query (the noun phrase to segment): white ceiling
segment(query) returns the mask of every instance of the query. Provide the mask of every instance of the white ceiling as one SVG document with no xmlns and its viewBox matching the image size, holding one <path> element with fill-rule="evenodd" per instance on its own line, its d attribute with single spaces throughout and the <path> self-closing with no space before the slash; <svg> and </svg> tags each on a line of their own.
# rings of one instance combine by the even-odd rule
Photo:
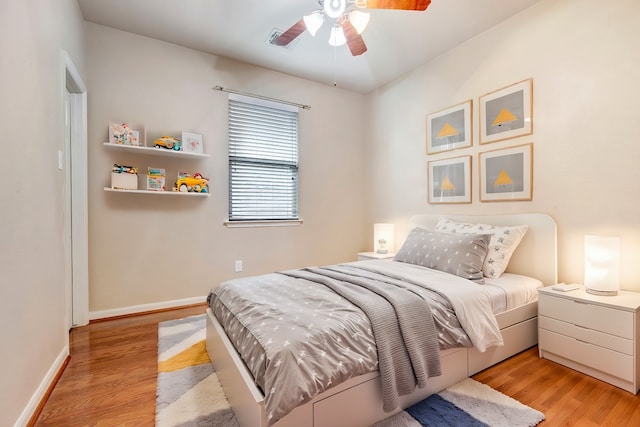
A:
<svg viewBox="0 0 640 427">
<path fill-rule="evenodd" d="M 358 57 L 351 56 L 347 45 L 335 48 L 327 43 L 330 25 L 327 21 L 315 37 L 305 32 L 287 48 L 267 44 L 266 40 L 273 29 L 286 30 L 303 16 L 318 8 L 318 0 L 78 0 L 84 20 L 173 43 L 201 51 L 242 61 L 310 80 L 363 93 L 368 93 L 532 5 L 540 0 L 434 0 L 426 11 L 372 10 L 369 25 L 362 35 L 368 48 L 366 53 Z"/>
</svg>

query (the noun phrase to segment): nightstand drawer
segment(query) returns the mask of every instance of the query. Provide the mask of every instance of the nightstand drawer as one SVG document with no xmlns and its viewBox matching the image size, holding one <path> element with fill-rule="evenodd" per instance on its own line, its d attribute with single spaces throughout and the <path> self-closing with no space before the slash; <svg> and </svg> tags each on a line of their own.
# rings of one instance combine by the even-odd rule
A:
<svg viewBox="0 0 640 427">
<path fill-rule="evenodd" d="M 623 379 L 628 380 L 634 377 L 634 371 L 633 356 L 627 355 L 581 341 L 553 332 L 543 329 L 539 329 L 539 346 L 546 352 L 552 353 L 614 376 Z"/>
<path fill-rule="evenodd" d="M 634 347 L 633 340 L 619 337 L 579 326 L 548 317 L 540 315 L 538 321 L 539 328 L 544 329 L 582 341 L 632 356 L 633 356 Z"/>
<path fill-rule="evenodd" d="M 629 311 L 618 310 L 611 308 L 580 301 L 576 301 L 560 297 L 546 295 L 541 293 L 539 296 L 539 315 L 561 320 L 565 322 L 632 340 L 634 337 L 634 313 Z"/>
</svg>

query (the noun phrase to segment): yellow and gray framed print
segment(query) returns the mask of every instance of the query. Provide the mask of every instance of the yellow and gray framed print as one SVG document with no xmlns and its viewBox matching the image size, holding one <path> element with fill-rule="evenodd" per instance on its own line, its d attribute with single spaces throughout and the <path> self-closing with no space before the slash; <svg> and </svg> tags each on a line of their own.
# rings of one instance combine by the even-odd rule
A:
<svg viewBox="0 0 640 427">
<path fill-rule="evenodd" d="M 428 202 L 433 204 L 444 203 L 471 203 L 472 199 L 471 192 L 471 156 L 463 156 L 454 158 L 432 161 L 428 161 Z"/>
<path fill-rule="evenodd" d="M 479 153 L 480 197 L 480 202 L 503 201 L 532 201 L 533 185 L 533 142 L 512 147 Z"/>
<path fill-rule="evenodd" d="M 433 154 L 472 146 L 472 99 L 464 102 L 434 113 L 427 115 L 427 154 Z"/>
<path fill-rule="evenodd" d="M 480 121 L 480 145 L 532 134 L 533 130 L 533 79 L 530 78 L 479 97 Z"/>
</svg>

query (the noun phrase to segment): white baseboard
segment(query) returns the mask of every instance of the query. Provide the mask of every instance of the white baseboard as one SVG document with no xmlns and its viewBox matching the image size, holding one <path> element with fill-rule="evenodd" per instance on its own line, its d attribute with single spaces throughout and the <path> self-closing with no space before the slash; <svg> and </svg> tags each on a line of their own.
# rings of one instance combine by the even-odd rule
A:
<svg viewBox="0 0 640 427">
<path fill-rule="evenodd" d="M 69 355 L 69 346 L 66 345 L 47 372 L 45 376 L 42 380 L 36 391 L 32 396 L 27 405 L 23 410 L 20 416 L 15 423 L 13 427 L 23 427 L 27 425 L 45 396 L 48 389 L 55 379 L 66 360 Z"/>
<path fill-rule="evenodd" d="M 93 311 L 89 313 L 89 319 L 94 320 L 139 313 L 177 307 L 202 303 L 206 301 L 206 297 L 194 297 L 177 300 L 167 301 L 163 302 L 137 305 L 107 310 Z"/>
</svg>

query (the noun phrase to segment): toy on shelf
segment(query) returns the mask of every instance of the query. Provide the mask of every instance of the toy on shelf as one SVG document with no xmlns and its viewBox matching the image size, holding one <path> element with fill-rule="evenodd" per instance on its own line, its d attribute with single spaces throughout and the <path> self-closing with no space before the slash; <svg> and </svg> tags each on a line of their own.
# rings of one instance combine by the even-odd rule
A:
<svg viewBox="0 0 640 427">
<path fill-rule="evenodd" d="M 122 165 L 114 164 L 112 168 L 111 179 L 111 189 L 128 190 L 137 190 L 138 186 L 138 181 L 137 168 L 130 166 L 126 166 Z"/>
<path fill-rule="evenodd" d="M 165 182 L 165 169 L 148 167 L 147 176 L 147 191 L 166 191 Z"/>
<path fill-rule="evenodd" d="M 154 148 L 160 148 L 171 149 L 176 151 L 180 151 L 182 146 L 180 139 L 168 136 L 165 135 L 159 138 L 154 141 Z"/>
<path fill-rule="evenodd" d="M 186 173 L 179 172 L 173 191 L 188 192 L 209 193 L 208 179 L 204 177 L 199 173 L 195 173 L 192 176 Z"/>
</svg>

